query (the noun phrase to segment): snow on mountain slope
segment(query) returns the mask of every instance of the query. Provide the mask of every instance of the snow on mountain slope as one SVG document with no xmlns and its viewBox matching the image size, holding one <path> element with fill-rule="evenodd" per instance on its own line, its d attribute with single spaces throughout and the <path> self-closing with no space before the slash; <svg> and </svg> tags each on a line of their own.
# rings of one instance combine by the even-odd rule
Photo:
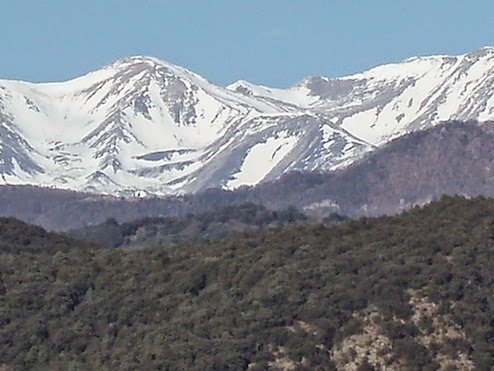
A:
<svg viewBox="0 0 494 371">
<path fill-rule="evenodd" d="M 234 83 L 227 88 L 269 101 L 277 100 L 291 104 L 297 102 L 303 108 L 323 115 L 357 137 L 374 145 L 379 145 L 408 132 L 453 119 L 465 120 L 469 119 L 488 120 L 492 119 L 494 114 L 494 99 L 492 95 L 494 84 L 494 48 L 487 47 L 474 52 L 456 57 L 446 56 L 416 57 L 407 59 L 403 62 L 380 66 L 361 73 L 340 78 L 314 77 L 306 79 L 292 88 L 284 90 L 261 87 L 257 88 L 243 82 Z"/>
<path fill-rule="evenodd" d="M 286 111 L 281 104 L 276 105 L 257 100 L 217 87 L 201 77 L 185 69 L 148 57 L 134 57 L 119 61 L 103 69 L 64 83 L 33 84 L 11 81 L 0 81 L 1 120 L 4 128 L 10 128 L 21 136 L 15 142 L 19 159 L 12 161 L 5 181 L 10 183 L 15 181 L 113 193 L 134 189 L 151 188 L 159 193 L 169 193 L 175 189 L 167 189 L 167 184 L 196 170 L 200 164 L 196 161 L 205 148 L 220 138 L 231 125 L 241 125 L 242 120 L 258 114 L 274 114 Z M 20 177 L 13 169 L 20 158 L 19 166 L 25 173 Z M 12 142 L 8 134 L 2 136 L 2 143 Z M 160 159 L 152 153 L 166 153 Z M 139 175 L 146 172 L 151 176 Z M 1 153 L 6 156 L 11 151 Z"/>
<path fill-rule="evenodd" d="M 311 94 L 311 90 L 306 86 L 300 85 L 287 89 L 282 89 L 272 88 L 260 85 L 255 85 L 243 80 L 239 80 L 227 86 L 226 89 L 244 94 L 244 95 L 262 98 L 267 101 L 276 102 L 280 101 L 299 108 L 302 107 L 310 107 L 318 102 L 318 97 Z"/>
<path fill-rule="evenodd" d="M 68 82 L 36 84 L 5 80 L 0 80 L 0 182 L 12 184 L 24 183 L 122 195 L 149 193 L 162 195 L 198 191 L 212 187 L 235 188 L 275 179 L 286 172 L 294 170 L 329 170 L 348 165 L 392 138 L 451 119 L 470 119 L 489 120 L 494 118 L 494 48 L 486 48 L 457 57 L 440 56 L 411 58 L 403 62 L 381 66 L 344 78 L 311 77 L 288 89 L 275 89 L 240 81 L 225 88 L 219 87 L 187 69 L 150 57 L 130 57 Z"/>
</svg>

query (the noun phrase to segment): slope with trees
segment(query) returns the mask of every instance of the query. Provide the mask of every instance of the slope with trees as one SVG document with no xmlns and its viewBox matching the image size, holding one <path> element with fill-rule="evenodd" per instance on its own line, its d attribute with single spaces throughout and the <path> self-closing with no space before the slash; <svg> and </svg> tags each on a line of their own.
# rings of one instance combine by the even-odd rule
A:
<svg viewBox="0 0 494 371">
<path fill-rule="evenodd" d="M 494 360 L 494 200 L 479 198 L 469 200 L 457 197 L 443 197 L 440 201 L 422 208 L 414 208 L 398 216 L 347 221 L 331 227 L 310 223 L 273 228 L 260 233 L 241 233 L 222 240 L 143 249 L 70 248 L 72 239 L 52 248 L 26 249 L 12 242 L 2 245 L 0 261 L 0 363 L 18 369 L 257 369 L 281 367 L 305 369 L 333 369 L 351 365 L 362 370 L 387 367 L 398 369 L 489 369 Z M 32 243 L 43 245 L 42 239 Z"/>
</svg>

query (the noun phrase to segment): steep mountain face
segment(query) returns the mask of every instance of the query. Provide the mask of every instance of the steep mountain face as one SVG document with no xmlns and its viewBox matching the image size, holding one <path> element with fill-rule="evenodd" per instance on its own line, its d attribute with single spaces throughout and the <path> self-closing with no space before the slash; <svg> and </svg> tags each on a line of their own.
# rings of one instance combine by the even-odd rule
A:
<svg viewBox="0 0 494 371">
<path fill-rule="evenodd" d="M 200 77 L 182 68 L 149 58 L 130 58 L 66 83 L 44 84 L 37 85 L 8 81 L 2 82 L 1 111 L 3 152 L 2 150 L 3 172 L 6 182 L 22 182 L 59 185 L 77 189 L 111 192 L 135 188 L 151 189 L 159 184 L 163 193 L 173 190 L 173 181 L 194 171 L 199 165 L 197 158 L 203 156 L 206 148 L 224 135 L 229 128 L 252 115 L 277 112 L 276 108 L 271 105 L 245 98 L 216 87 Z"/>
<path fill-rule="evenodd" d="M 308 78 L 290 89 L 271 89 L 241 81 L 222 88 L 183 68 L 150 57 L 130 57 L 69 82 L 38 84 L 0 80 L 0 181 L 6 184 L 31 184 L 126 196 L 152 194 L 163 195 L 195 192 L 214 187 L 230 189 L 276 179 L 289 171 L 327 171 L 347 166 L 395 137 L 451 119 L 493 119 L 494 101 L 491 97 L 494 80 L 494 48 L 485 48 L 464 56 L 412 58 L 401 63 L 381 66 L 359 74 L 336 79 L 321 77 Z"/>
</svg>

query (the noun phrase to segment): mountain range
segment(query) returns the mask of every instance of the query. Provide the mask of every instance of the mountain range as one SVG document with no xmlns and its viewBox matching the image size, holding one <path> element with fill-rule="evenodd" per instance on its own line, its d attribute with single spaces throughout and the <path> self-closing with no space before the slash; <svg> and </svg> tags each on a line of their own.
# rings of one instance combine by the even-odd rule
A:
<svg viewBox="0 0 494 371">
<path fill-rule="evenodd" d="M 409 133 L 426 129 L 445 121 L 494 120 L 494 48 L 487 47 L 474 52 L 458 56 L 413 57 L 402 62 L 375 67 L 365 72 L 339 78 L 310 77 L 287 89 L 276 89 L 239 81 L 225 87 L 219 87 L 187 69 L 150 57 L 130 57 L 70 81 L 58 83 L 33 83 L 0 79 L 0 181 L 4 184 L 27 184 L 122 196 L 175 195 L 198 192 L 211 188 L 230 190 L 275 180 L 286 173 L 297 171 L 326 171 L 345 168 L 394 139 Z"/>
</svg>

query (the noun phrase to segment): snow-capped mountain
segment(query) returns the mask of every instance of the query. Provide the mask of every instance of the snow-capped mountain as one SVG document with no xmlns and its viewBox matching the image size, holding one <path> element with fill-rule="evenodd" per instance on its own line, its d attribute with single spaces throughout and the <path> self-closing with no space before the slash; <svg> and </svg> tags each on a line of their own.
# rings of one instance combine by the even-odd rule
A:
<svg viewBox="0 0 494 371">
<path fill-rule="evenodd" d="M 329 170 L 348 165 L 395 137 L 451 119 L 469 119 L 488 120 L 494 118 L 494 48 L 485 48 L 473 53 L 455 57 L 441 56 L 411 58 L 401 63 L 380 66 L 359 74 L 335 79 L 316 77 L 306 79 L 289 89 L 275 89 L 239 81 L 225 88 L 217 86 L 187 69 L 151 57 L 131 57 L 116 62 L 102 69 L 67 82 L 38 84 L 5 80 L 0 80 L 0 181 L 9 184 L 31 184 L 122 195 L 145 194 L 173 194 L 197 191 L 213 187 L 235 188 L 274 179 L 291 170 Z"/>
<path fill-rule="evenodd" d="M 400 63 L 383 65 L 358 74 L 335 79 L 324 77 L 310 77 L 291 88 L 285 90 L 253 85 L 243 81 L 236 82 L 226 88 L 273 103 L 279 101 L 298 106 L 319 113 L 341 128 L 346 130 L 364 141 L 377 146 L 393 137 L 447 120 L 466 120 L 473 119 L 484 121 L 492 119 L 494 112 L 494 48 L 487 47 L 471 53 L 459 56 L 435 56 L 410 58 Z"/>
</svg>

